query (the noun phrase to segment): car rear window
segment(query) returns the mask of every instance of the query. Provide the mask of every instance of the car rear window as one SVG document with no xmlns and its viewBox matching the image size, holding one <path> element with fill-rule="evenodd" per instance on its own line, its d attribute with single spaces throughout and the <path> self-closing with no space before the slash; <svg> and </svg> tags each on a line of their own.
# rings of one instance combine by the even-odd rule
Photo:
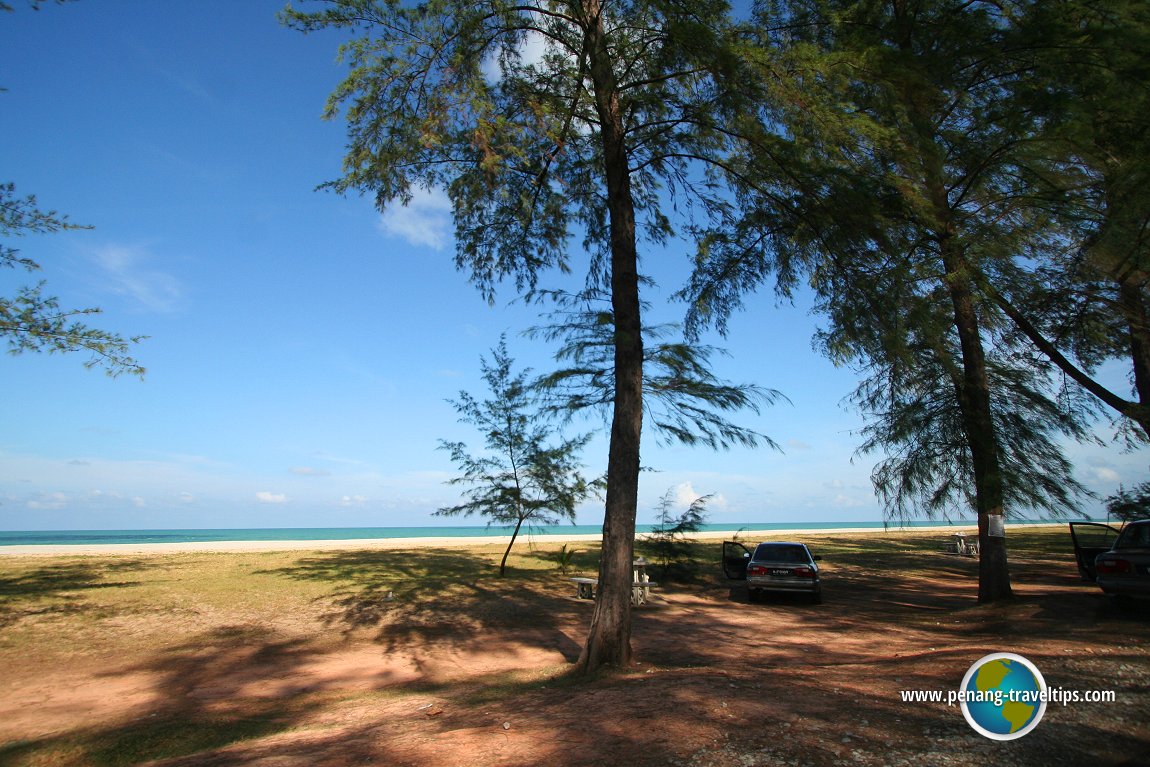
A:
<svg viewBox="0 0 1150 767">
<path fill-rule="evenodd" d="M 1114 545 L 1114 549 L 1141 548 L 1150 548 L 1150 524 L 1139 524 L 1135 525 L 1130 525 L 1125 528 Z"/>
<path fill-rule="evenodd" d="M 753 560 L 790 563 L 804 563 L 809 562 L 806 552 L 801 546 L 790 544 L 762 544 L 757 547 L 753 556 Z"/>
</svg>

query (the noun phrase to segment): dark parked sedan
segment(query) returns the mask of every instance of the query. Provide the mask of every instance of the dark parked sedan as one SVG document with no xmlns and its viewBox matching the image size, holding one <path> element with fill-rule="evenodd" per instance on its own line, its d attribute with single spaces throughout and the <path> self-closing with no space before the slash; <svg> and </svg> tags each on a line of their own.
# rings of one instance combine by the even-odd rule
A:
<svg viewBox="0 0 1150 767">
<path fill-rule="evenodd" d="M 1109 551 L 1098 555 L 1095 561 L 1096 582 L 1106 594 L 1112 595 L 1123 602 L 1135 597 L 1150 598 L 1150 519 L 1128 523 L 1123 529 Z"/>
<path fill-rule="evenodd" d="M 746 581 L 749 595 L 752 599 L 762 592 L 785 592 L 809 594 L 814 602 L 819 603 L 822 598 L 821 581 L 817 562 L 821 557 L 813 556 L 805 544 L 792 542 L 766 542 L 758 544 L 752 552 L 740 543 L 731 541 L 723 543 L 723 569 L 729 579 Z"/>
</svg>

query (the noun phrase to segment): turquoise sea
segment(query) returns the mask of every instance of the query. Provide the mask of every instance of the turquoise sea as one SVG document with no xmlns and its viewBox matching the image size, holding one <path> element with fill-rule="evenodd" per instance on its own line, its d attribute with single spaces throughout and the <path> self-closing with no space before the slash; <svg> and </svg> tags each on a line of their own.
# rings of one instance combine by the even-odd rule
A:
<svg viewBox="0 0 1150 767">
<path fill-rule="evenodd" d="M 417 527 L 198 529 L 86 530 L 44 531 L 0 531 L 0 546 L 27 545 L 70 545 L 258 541 L 292 541 L 435 537 L 493 537 L 511 535 L 510 527 L 458 526 L 425 526 Z M 781 531 L 797 529 L 884 528 L 884 522 L 837 521 L 833 522 L 731 523 L 714 523 L 703 526 L 706 531 Z M 601 532 L 600 525 L 560 525 L 551 527 L 532 528 L 529 533 L 540 536 L 552 535 L 595 534 Z M 945 522 L 923 520 L 904 525 L 914 527 L 946 527 Z M 653 526 L 640 524 L 637 529 L 641 533 L 650 532 Z M 971 526 L 974 521 L 956 520 L 954 525 Z"/>
</svg>

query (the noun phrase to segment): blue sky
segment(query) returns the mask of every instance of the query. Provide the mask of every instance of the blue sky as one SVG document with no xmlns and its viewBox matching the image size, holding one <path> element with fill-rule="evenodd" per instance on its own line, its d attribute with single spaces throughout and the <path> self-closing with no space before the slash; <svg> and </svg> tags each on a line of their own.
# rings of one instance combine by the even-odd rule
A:
<svg viewBox="0 0 1150 767">
<path fill-rule="evenodd" d="M 143 381 L 83 369 L 81 355 L 3 355 L 0 367 L 0 529 L 51 529 L 427 525 L 435 508 L 457 502 L 457 490 L 443 484 L 455 471 L 438 440 L 479 441 L 445 400 L 463 389 L 483 395 L 478 363 L 505 331 L 516 360 L 541 372 L 550 366 L 550 348 L 518 335 L 538 320 L 536 309 L 516 304 L 509 286 L 491 308 L 453 267 L 449 210 L 433 195 L 382 217 L 367 200 L 314 190 L 339 174 L 344 144 L 344 123 L 319 118 L 327 95 L 341 77 L 335 34 L 302 35 L 277 24 L 281 0 L 156 3 L 88 0 L 0 16 L 0 180 L 95 229 L 22 239 L 14 244 L 45 268 L 39 275 L 0 272 L 3 294 L 42 278 L 64 307 L 102 307 L 92 324 L 127 335 L 149 335 L 134 351 L 148 371 Z M 778 389 L 790 399 L 743 420 L 785 448 L 720 452 L 646 444 L 639 514 L 644 522 L 668 488 L 684 500 L 713 492 L 712 522 L 879 520 L 881 513 L 868 481 L 873 458 L 854 456 L 860 419 L 841 404 L 855 380 L 810 350 L 817 317 L 765 294 L 733 321 L 718 368 L 726 377 Z M 1103 495 L 1146 478 L 1146 453 L 1071 446 L 1080 480 Z M 666 301 L 686 273 L 686 245 L 648 260 L 662 287 L 650 295 L 660 319 L 677 319 L 683 308 Z M 585 456 L 589 472 L 605 468 L 606 441 L 598 437 Z M 602 509 L 591 503 L 579 513 L 582 524 L 600 523 Z"/>
</svg>

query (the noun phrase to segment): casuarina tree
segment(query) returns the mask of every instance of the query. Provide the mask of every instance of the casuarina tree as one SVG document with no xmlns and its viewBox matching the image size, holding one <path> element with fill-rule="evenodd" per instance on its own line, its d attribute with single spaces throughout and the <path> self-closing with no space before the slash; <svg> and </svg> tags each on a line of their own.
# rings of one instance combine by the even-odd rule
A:
<svg viewBox="0 0 1150 767">
<path fill-rule="evenodd" d="M 129 353 L 130 347 L 143 337 L 125 338 L 118 334 L 91 327 L 81 319 L 101 312 L 98 308 L 62 309 L 57 298 L 43 294 L 44 281 L 35 284 L 21 287 L 12 296 L 0 296 L 0 336 L 7 344 L 10 353 L 37 352 L 59 353 L 72 352 L 88 353 L 87 367 L 102 367 L 111 377 L 127 373 L 142 376 L 145 370 Z M 0 270 L 7 268 L 35 272 L 42 268 L 37 261 L 22 255 L 8 238 L 89 228 L 70 222 L 67 217 L 52 210 L 41 210 L 35 196 L 17 194 L 14 183 L 0 184 Z"/>
<path fill-rule="evenodd" d="M 594 493 L 597 483 L 587 481 L 580 472 L 580 454 L 590 439 L 590 434 L 568 439 L 562 439 L 542 413 L 542 407 L 528 380 L 529 370 L 517 371 L 503 337 L 489 360 L 481 359 L 482 376 L 490 391 L 490 398 L 481 401 L 463 390 L 452 403 L 460 416 L 460 421 L 474 426 L 483 436 L 484 450 L 474 453 L 463 441 L 441 441 L 441 448 L 449 452 L 453 461 L 462 473 L 449 484 L 467 486 L 465 503 L 439 509 L 436 514 L 447 516 L 478 514 L 487 518 L 489 523 L 513 527 L 512 535 L 500 563 L 500 575 L 505 575 L 507 559 L 523 525 L 552 525 L 564 520 L 574 522 L 578 505 Z"/>
<path fill-rule="evenodd" d="M 761 93 L 762 109 L 730 117 L 746 140 L 729 165 L 739 187 L 739 216 L 732 227 L 714 234 L 701 252 L 691 294 L 697 322 L 720 320 L 742 296 L 773 274 L 785 291 L 807 279 L 829 324 L 818 342 L 835 362 L 856 366 L 863 377 L 854 399 L 868 418 L 863 448 L 884 454 L 872 477 L 891 515 L 976 512 L 980 536 L 979 600 L 993 601 L 1011 596 L 1004 518 L 1029 509 L 1063 514 L 1083 491 L 1061 449 L 1063 437 L 1086 438 L 1092 407 L 1075 388 L 1063 388 L 1051 362 L 1022 337 L 989 294 L 988 287 L 1034 284 L 1029 268 L 1066 240 L 1042 203 L 1047 190 L 1036 179 L 1044 114 L 1034 108 L 1028 78 L 1036 66 L 1032 41 L 1018 23 L 1029 2 L 782 0 L 757 4 L 746 57 L 758 74 L 746 87 Z"/>
<path fill-rule="evenodd" d="M 13 296 L 0 296 L 0 339 L 6 342 L 10 353 L 38 352 L 59 353 L 79 352 L 90 354 L 85 367 L 101 367 L 112 377 L 127 373 L 143 377 L 144 369 L 129 353 L 131 346 L 145 338 L 141 336 L 128 338 L 89 326 L 81 319 L 101 312 L 98 308 L 62 309 L 57 298 L 43 294 L 45 281 L 20 287 Z M 57 211 L 41 209 L 35 195 L 19 195 L 13 182 L 0 183 L 0 270 L 9 268 L 35 272 L 42 268 L 38 262 L 21 254 L 10 238 L 92 228 L 74 223 Z M 10 3 L 0 1 L 0 13 L 15 11 Z M 28 6 L 38 10 L 43 0 L 31 0 Z"/>
<path fill-rule="evenodd" d="M 524 294 L 538 289 L 546 271 L 582 272 L 589 290 L 603 290 L 609 301 L 613 385 L 599 595 L 579 664 L 585 671 L 630 663 L 630 594 L 644 409 L 644 359 L 640 253 L 642 243 L 662 244 L 729 203 L 707 170 L 723 153 L 728 137 L 715 117 L 717 104 L 738 94 L 718 86 L 730 61 L 719 39 L 727 24 L 727 4 L 716 0 L 427 0 L 412 5 L 391 0 L 333 0 L 311 14 L 288 6 L 283 18 L 303 31 L 336 27 L 353 33 L 341 50 L 351 72 L 330 98 L 328 116 L 345 111 L 350 139 L 343 177 L 329 185 L 333 190 L 369 192 L 380 208 L 406 202 L 420 189 L 439 189 L 452 200 L 457 264 L 491 300 L 500 281 L 509 280 Z"/>
</svg>

